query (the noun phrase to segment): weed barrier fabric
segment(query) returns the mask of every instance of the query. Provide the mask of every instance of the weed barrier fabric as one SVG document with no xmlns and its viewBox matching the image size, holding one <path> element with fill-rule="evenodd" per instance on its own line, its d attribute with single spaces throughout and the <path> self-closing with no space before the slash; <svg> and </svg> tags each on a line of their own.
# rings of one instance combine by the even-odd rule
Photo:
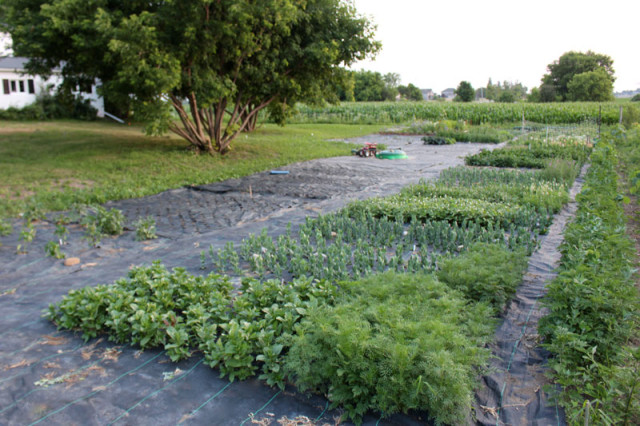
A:
<svg viewBox="0 0 640 426">
<path fill-rule="evenodd" d="M 529 266 L 522 285 L 518 289 L 516 295 L 508 305 L 503 322 L 497 331 L 494 342 L 490 345 L 493 355 L 490 365 L 490 373 L 482 378 L 482 386 L 476 394 L 476 405 L 475 410 L 477 423 L 483 425 L 565 425 L 564 414 L 560 408 L 548 401 L 548 395 L 543 390 L 543 386 L 549 383 L 544 376 L 545 364 L 549 354 L 539 346 L 539 337 L 537 331 L 538 322 L 546 313 L 541 304 L 541 299 L 547 292 L 546 287 L 557 275 L 555 271 L 561 259 L 559 248 L 564 239 L 563 234 L 565 227 L 577 211 L 576 195 L 581 191 L 587 166 L 585 166 L 570 191 L 570 201 L 555 217 L 547 235 L 542 238 L 540 248 L 529 258 Z"/>
<path fill-rule="evenodd" d="M 85 342 L 75 333 L 56 330 L 54 324 L 42 318 L 42 312 L 73 289 L 110 283 L 125 276 L 130 267 L 149 264 L 158 258 L 169 268 L 184 267 L 192 274 L 209 274 L 212 270 L 210 264 L 202 271 L 199 253 L 211 246 L 221 249 L 229 240 L 237 245 L 250 234 L 258 234 L 265 227 L 272 236 L 284 233 L 289 222 L 294 229 L 308 217 L 335 211 L 353 200 L 392 194 L 420 179 L 435 179 L 442 169 L 463 164 L 463 156 L 498 147 L 491 144 L 461 144 L 439 147 L 425 147 L 418 137 L 396 136 L 372 136 L 351 141 L 359 145 L 369 141 L 402 148 L 409 156 L 409 160 L 387 161 L 353 156 L 318 160 L 286 166 L 289 175 L 271 175 L 268 171 L 244 178 L 195 187 L 180 188 L 149 197 L 107 203 L 105 207 L 123 209 L 130 229 L 117 238 L 105 237 L 96 248 L 82 239 L 83 229 L 77 224 L 68 225 L 68 243 L 61 248 L 68 258 L 78 257 L 81 264 L 65 267 L 62 260 L 45 257 L 44 246 L 55 239 L 54 213 L 48 220 L 36 223 L 37 234 L 24 255 L 15 255 L 21 223 L 14 220 L 14 233 L 1 239 L 0 261 L 0 425 L 50 425 L 54 424 L 113 425 L 142 424 L 171 425 L 181 424 L 234 425 L 298 420 L 300 424 L 335 424 L 341 412 L 329 409 L 323 397 L 303 395 L 288 387 L 282 392 L 254 379 L 232 383 L 219 377 L 218 371 L 205 365 L 198 351 L 188 360 L 173 364 L 162 350 L 139 351 L 136 347 L 110 342 L 103 337 Z M 138 217 L 150 215 L 157 221 L 158 240 L 136 242 L 132 224 Z M 378 423 L 405 425 L 424 424 L 424 416 L 395 416 Z M 371 413 L 364 418 L 364 424 L 377 425 L 381 414 Z"/>
</svg>

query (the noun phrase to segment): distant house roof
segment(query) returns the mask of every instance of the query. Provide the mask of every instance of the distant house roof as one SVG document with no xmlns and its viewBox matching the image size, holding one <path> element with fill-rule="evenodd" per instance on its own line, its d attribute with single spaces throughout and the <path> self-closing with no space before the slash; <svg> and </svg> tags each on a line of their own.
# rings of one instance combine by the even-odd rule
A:
<svg viewBox="0 0 640 426">
<path fill-rule="evenodd" d="M 23 57 L 14 57 L 9 56 L 5 57 L 0 57 L 0 69 L 9 70 L 24 71 L 29 58 Z M 55 72 L 59 72 L 61 70 L 57 67 L 51 71 Z"/>
<path fill-rule="evenodd" d="M 0 57 L 0 69 L 23 70 L 25 69 L 25 66 L 28 61 L 28 58 L 20 57 Z"/>
</svg>

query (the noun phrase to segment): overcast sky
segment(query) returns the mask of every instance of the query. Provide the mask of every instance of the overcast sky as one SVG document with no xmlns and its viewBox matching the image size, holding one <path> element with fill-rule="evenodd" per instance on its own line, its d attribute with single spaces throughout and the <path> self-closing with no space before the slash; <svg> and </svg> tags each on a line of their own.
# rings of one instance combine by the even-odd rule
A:
<svg viewBox="0 0 640 426">
<path fill-rule="evenodd" d="M 399 73 L 403 84 L 413 83 L 421 88 L 430 88 L 439 93 L 450 86 L 454 88 L 463 80 L 469 81 L 475 88 L 485 86 L 490 77 L 494 81 L 519 81 L 530 89 L 539 85 L 547 66 L 567 51 L 592 51 L 608 55 L 614 60 L 616 81 L 614 85 L 615 91 L 640 89 L 640 0 L 580 0 L 539 0 L 533 1 L 509 0 L 353 0 L 359 14 L 367 16 L 377 25 L 376 39 L 382 42 L 382 50 L 373 61 L 362 61 L 351 68 L 358 70 L 363 69 L 385 73 L 392 72 Z"/>
</svg>

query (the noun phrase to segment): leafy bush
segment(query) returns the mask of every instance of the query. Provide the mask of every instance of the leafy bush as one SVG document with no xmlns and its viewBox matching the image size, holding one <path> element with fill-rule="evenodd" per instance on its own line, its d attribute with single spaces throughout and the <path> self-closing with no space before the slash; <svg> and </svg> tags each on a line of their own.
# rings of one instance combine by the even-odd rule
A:
<svg viewBox="0 0 640 426">
<path fill-rule="evenodd" d="M 59 94 L 53 95 L 46 93 L 37 97 L 35 102 L 22 108 L 9 107 L 7 110 L 0 110 L 0 119 L 5 120 L 48 120 L 69 118 L 90 121 L 96 119 L 97 114 L 97 110 L 91 106 L 90 101 L 86 100 L 79 96 L 63 96 Z"/>
<path fill-rule="evenodd" d="M 301 322 L 285 360 L 285 370 L 299 388 L 327 394 L 334 407 L 343 407 L 351 419 L 358 423 L 368 410 L 377 410 L 385 416 L 414 409 L 426 409 L 438 424 L 466 424 L 472 400 L 477 369 L 486 362 L 489 352 L 484 346 L 493 334 L 494 321 L 490 320 L 492 310 L 485 304 L 470 304 L 461 294 L 427 275 L 400 275 L 393 273 L 383 273 L 361 281 L 343 284 L 344 296 L 333 306 L 318 306 Z"/>
<path fill-rule="evenodd" d="M 282 366 L 282 357 L 286 354 L 297 323 L 306 316 L 309 310 L 319 306 L 331 304 L 337 295 L 337 288 L 325 282 L 315 282 L 305 278 L 286 283 L 280 280 L 271 280 L 264 282 L 244 280 L 238 296 L 233 299 L 233 309 L 226 324 L 203 324 L 198 331 L 199 345 L 205 356 L 205 363 L 213 367 L 218 367 L 222 377 L 228 376 L 231 381 L 237 378 L 241 380 L 260 372 L 259 378 L 266 381 L 268 385 L 284 388 L 285 376 Z"/>
<path fill-rule="evenodd" d="M 433 136 L 426 136 L 422 138 L 422 140 L 425 145 L 442 145 L 455 144 L 456 140 L 453 138 L 449 138 Z"/>
<path fill-rule="evenodd" d="M 97 245 L 103 236 L 108 235 L 114 236 L 122 234 L 124 230 L 125 217 L 120 210 L 113 208 L 109 210 L 101 206 L 92 206 L 82 213 L 84 216 L 80 222 L 85 226 L 87 233 L 86 237 L 93 245 Z"/>
<path fill-rule="evenodd" d="M 637 94 L 633 96 L 630 100 L 632 102 L 640 102 L 640 94 Z"/>
<path fill-rule="evenodd" d="M 127 278 L 121 279 L 110 285 L 102 285 L 73 290 L 56 305 L 50 305 L 47 316 L 61 328 L 81 331 L 86 341 L 106 332 L 111 340 L 136 344 L 143 348 L 164 346 L 173 361 L 190 356 L 190 347 L 197 345 L 196 332 L 199 326 L 227 323 L 228 319 L 232 285 L 227 279 L 213 274 L 206 277 L 193 277 L 180 267 L 170 272 L 159 262 L 154 262 L 153 266 L 132 268 L 129 272 Z"/>
<path fill-rule="evenodd" d="M 294 327 L 311 307 L 332 303 L 337 293 L 337 288 L 324 282 L 315 282 L 310 279 L 301 279 L 288 283 L 277 280 L 263 282 L 244 280 L 238 294 L 234 298 L 231 293 L 233 287 L 228 278 L 213 274 L 206 277 L 194 277 L 179 267 L 170 272 L 157 260 L 151 267 L 139 267 L 131 270 L 127 278 L 118 280 L 112 284 L 73 290 L 56 305 L 50 305 L 47 317 L 61 328 L 81 331 L 85 340 L 106 334 L 115 342 L 127 342 L 145 348 L 163 346 L 173 361 L 189 357 L 193 348 L 202 349 L 207 365 L 220 368 L 221 376 L 228 376 L 230 380 L 247 378 L 261 371 L 260 378 L 266 380 L 268 384 L 284 387 L 284 374 L 281 368 L 281 356 L 285 354 L 287 341 L 294 332 Z"/>
<path fill-rule="evenodd" d="M 440 262 L 437 274 L 438 279 L 451 287 L 464 293 L 466 297 L 474 301 L 487 303 L 493 307 L 496 312 L 502 310 L 507 302 L 515 295 L 516 289 L 521 283 L 528 264 L 528 258 L 523 250 L 511 251 L 501 246 L 483 243 L 476 243 L 470 247 L 468 251 L 454 258 L 447 259 Z"/>
</svg>

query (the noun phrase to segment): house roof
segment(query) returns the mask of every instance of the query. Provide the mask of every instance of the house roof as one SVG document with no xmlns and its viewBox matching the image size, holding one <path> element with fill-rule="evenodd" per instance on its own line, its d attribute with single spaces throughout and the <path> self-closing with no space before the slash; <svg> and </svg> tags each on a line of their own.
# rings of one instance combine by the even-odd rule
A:
<svg viewBox="0 0 640 426">
<path fill-rule="evenodd" d="M 27 62 L 29 58 L 19 57 L 0 57 L 0 69 L 20 70 L 24 70 Z"/>
<path fill-rule="evenodd" d="M 7 56 L 5 57 L 0 57 L 0 69 L 4 70 L 8 70 L 22 72 L 25 70 L 26 65 L 30 58 L 22 57 L 15 57 Z M 60 72 L 60 68 L 58 66 L 51 71 L 55 73 Z"/>
</svg>

